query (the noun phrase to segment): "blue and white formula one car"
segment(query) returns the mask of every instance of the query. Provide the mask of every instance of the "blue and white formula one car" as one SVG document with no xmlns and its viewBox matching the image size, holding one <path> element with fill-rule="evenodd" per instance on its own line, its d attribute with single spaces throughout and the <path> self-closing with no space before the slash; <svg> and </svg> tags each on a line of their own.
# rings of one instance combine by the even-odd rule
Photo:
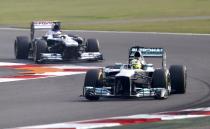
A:
<svg viewBox="0 0 210 129">
<path fill-rule="evenodd" d="M 61 24 L 60 22 L 54 21 L 33 21 L 31 25 L 31 40 L 26 36 L 17 36 L 14 45 L 14 50 L 16 59 L 32 59 L 37 63 L 43 63 L 53 61 L 79 60 L 96 61 L 103 60 L 103 56 L 99 49 L 99 41 L 96 39 L 89 39 L 85 40 L 85 39 L 78 36 L 67 34 L 63 34 L 62 32 L 56 33 L 49 33 L 44 35 L 40 37 L 35 37 L 35 34 L 36 30 L 45 29 L 50 29 L 49 31 L 51 30 L 53 26 L 57 25 L 57 28 L 60 28 Z"/>
<path fill-rule="evenodd" d="M 186 83 L 187 77 L 186 66 L 178 65 L 173 65 L 167 70 L 166 63 L 166 54 L 164 48 L 147 48 L 136 46 L 134 46 L 129 49 L 129 59 L 128 64 L 120 64 L 120 63 L 100 69 L 94 69 L 87 71 L 85 78 L 83 90 L 83 95 L 86 99 L 91 100 L 99 100 L 100 97 L 138 97 L 136 98 L 145 97 L 153 97 L 156 99 L 166 99 L 171 93 L 182 94 L 186 93 Z M 153 64 L 147 64 L 144 58 L 151 58 L 153 57 L 162 59 L 162 64 L 161 68 L 154 68 Z M 143 67 L 138 69 L 134 69 L 131 62 L 135 57 L 135 53 L 139 53 L 142 60 Z"/>
</svg>

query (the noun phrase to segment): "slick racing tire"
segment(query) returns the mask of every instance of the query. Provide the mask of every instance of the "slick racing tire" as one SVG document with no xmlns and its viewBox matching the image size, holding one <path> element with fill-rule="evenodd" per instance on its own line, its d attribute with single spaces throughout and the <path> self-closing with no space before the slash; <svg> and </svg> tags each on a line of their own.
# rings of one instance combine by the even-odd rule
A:
<svg viewBox="0 0 210 129">
<path fill-rule="evenodd" d="M 93 89 L 89 89 L 86 91 L 82 91 L 86 93 L 84 93 L 86 99 L 91 100 L 99 100 L 100 96 L 96 95 L 95 96 L 94 90 L 95 92 L 95 88 L 99 88 L 103 86 L 102 75 L 102 73 L 100 69 L 92 69 L 88 71 L 87 72 L 85 78 L 84 86 L 84 90 L 85 90 L 86 87 L 93 87 Z"/>
<path fill-rule="evenodd" d="M 152 79 L 152 86 L 151 84 L 152 88 L 167 88 L 167 80 L 165 72 L 163 69 L 156 69 L 153 74 Z"/>
<path fill-rule="evenodd" d="M 18 59 L 27 59 L 29 54 L 29 45 L 30 45 L 28 37 L 24 36 L 18 36 L 18 38 L 17 36 L 14 44 L 14 48 L 15 58 Z"/>
<path fill-rule="evenodd" d="M 156 91 L 154 98 L 157 99 L 167 99 L 169 95 L 169 91 L 167 89 L 169 88 L 167 88 L 168 86 L 166 74 L 164 69 L 156 69 L 153 74 L 152 78 L 152 82 L 151 87 L 154 88 L 163 88 L 162 90 Z"/>
<path fill-rule="evenodd" d="M 87 39 L 86 48 L 86 52 L 99 52 L 99 41 L 96 39 Z"/>
<path fill-rule="evenodd" d="M 43 63 L 40 61 L 41 57 L 41 53 L 46 53 L 47 51 L 47 42 L 43 40 L 38 40 L 35 45 L 34 50 L 34 55 L 33 55 L 35 63 Z"/>
<path fill-rule="evenodd" d="M 174 92 L 175 93 L 180 94 L 184 94 L 186 92 L 187 78 L 187 73 L 186 66 L 178 65 L 174 65 L 170 66 L 169 70 L 171 83 L 171 87 Z"/>
</svg>

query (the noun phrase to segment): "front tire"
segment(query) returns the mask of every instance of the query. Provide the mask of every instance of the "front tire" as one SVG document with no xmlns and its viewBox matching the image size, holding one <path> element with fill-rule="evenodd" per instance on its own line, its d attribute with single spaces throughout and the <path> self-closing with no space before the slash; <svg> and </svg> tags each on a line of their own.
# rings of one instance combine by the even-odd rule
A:
<svg viewBox="0 0 210 129">
<path fill-rule="evenodd" d="M 87 39 L 86 48 L 86 52 L 99 52 L 99 41 L 96 39 Z"/>
<path fill-rule="evenodd" d="M 47 42 L 43 40 L 38 40 L 35 45 L 34 50 L 34 59 L 35 63 L 42 63 L 40 61 L 41 57 L 41 53 L 46 53 L 47 51 Z"/>
<path fill-rule="evenodd" d="M 163 69 L 156 69 L 153 74 L 152 79 L 152 88 L 167 88 L 167 80 L 165 72 Z"/>
<path fill-rule="evenodd" d="M 99 95 L 95 95 L 95 88 L 99 88 L 103 87 L 102 74 L 101 70 L 99 69 L 92 69 L 88 71 L 87 72 L 85 77 L 84 88 L 84 93 L 83 93 L 86 99 L 94 101 L 97 100 L 99 100 L 100 96 Z M 93 87 L 93 89 L 89 89 L 86 91 L 85 92 L 86 87 Z"/>
<path fill-rule="evenodd" d="M 168 86 L 167 80 L 167 76 L 165 70 L 163 69 L 156 69 L 153 74 L 152 78 L 152 82 L 151 87 L 154 88 L 163 88 L 160 90 L 156 91 L 156 95 L 153 97 L 156 99 L 167 99 L 169 95 Z"/>
<path fill-rule="evenodd" d="M 28 37 L 24 36 L 20 36 L 16 37 L 16 39 L 14 45 L 15 58 L 18 59 L 28 59 L 29 51 L 29 45 L 30 45 Z"/>
</svg>

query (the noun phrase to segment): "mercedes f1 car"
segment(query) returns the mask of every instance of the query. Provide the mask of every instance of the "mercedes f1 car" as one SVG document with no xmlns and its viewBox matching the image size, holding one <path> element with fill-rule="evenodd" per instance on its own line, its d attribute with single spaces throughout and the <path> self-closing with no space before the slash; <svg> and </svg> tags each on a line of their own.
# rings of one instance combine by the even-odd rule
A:
<svg viewBox="0 0 210 129">
<path fill-rule="evenodd" d="M 166 64 L 166 51 L 162 48 L 147 48 L 138 46 L 134 46 L 129 49 L 129 55 L 128 64 L 122 64 L 118 63 L 114 65 L 99 69 L 92 69 L 87 72 L 85 78 L 83 89 L 83 95 L 86 99 L 91 100 L 99 100 L 100 97 L 138 97 L 136 98 L 145 97 L 152 97 L 156 99 L 166 99 L 169 95 L 173 93 L 178 94 L 184 94 L 186 91 L 187 79 L 187 75 L 186 66 L 178 65 L 171 65 L 169 69 L 167 69 Z M 143 67 L 140 69 L 134 69 L 131 64 L 131 60 L 134 59 L 135 52 L 138 52 L 143 60 Z M 146 63 L 145 59 L 150 57 L 161 58 L 162 60 L 162 64 L 160 68 L 156 68 L 151 64 Z"/>
<path fill-rule="evenodd" d="M 35 61 L 37 63 L 44 63 L 50 61 L 58 61 L 75 60 L 79 60 L 96 61 L 103 60 L 103 56 L 99 49 L 99 41 L 96 39 L 89 39 L 85 40 L 85 39 L 75 35 L 67 34 L 52 35 L 52 37 L 49 41 L 46 36 L 46 35 L 40 37 L 36 37 L 35 34 L 36 30 L 45 29 L 52 29 L 52 26 L 56 24 L 57 25 L 61 26 L 61 23 L 56 21 L 55 22 L 49 21 L 33 21 L 31 25 L 31 37 L 30 42 L 28 37 L 26 36 L 17 36 L 14 45 L 14 50 L 16 59 L 31 59 Z"/>
</svg>

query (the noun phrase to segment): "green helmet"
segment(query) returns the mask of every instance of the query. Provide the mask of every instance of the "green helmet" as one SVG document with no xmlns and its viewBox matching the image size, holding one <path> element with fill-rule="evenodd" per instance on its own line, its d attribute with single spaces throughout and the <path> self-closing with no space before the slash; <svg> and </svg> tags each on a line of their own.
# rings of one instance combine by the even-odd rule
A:
<svg viewBox="0 0 210 129">
<path fill-rule="evenodd" d="M 141 68 L 141 64 L 139 60 L 135 59 L 134 58 L 131 62 L 131 64 L 134 70 L 135 69 L 140 69 Z"/>
</svg>

